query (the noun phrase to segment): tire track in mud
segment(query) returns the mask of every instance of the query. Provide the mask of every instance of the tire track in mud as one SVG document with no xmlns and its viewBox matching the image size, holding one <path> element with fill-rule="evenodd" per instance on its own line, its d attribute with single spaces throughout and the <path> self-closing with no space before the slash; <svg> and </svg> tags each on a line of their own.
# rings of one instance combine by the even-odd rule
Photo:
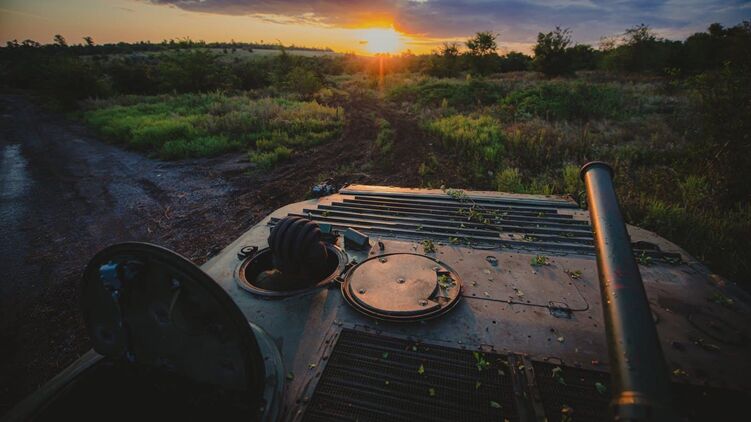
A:
<svg viewBox="0 0 751 422">
<path fill-rule="evenodd" d="M 416 169 L 431 147 L 414 119 L 367 93 L 355 90 L 340 105 L 345 109 L 345 126 L 340 138 L 294 155 L 291 160 L 269 172 L 253 171 L 245 152 L 213 158 L 162 162 L 98 141 L 85 128 L 58 115 L 40 110 L 22 95 L 0 95 L 0 151 L 9 154 L 0 174 L 16 174 L 16 183 L 0 183 L 2 190 L 22 186 L 12 201 L 1 194 L 3 215 L 14 215 L 10 235 L 0 239 L 4 256 L 0 264 L 0 356 L 0 415 L 90 348 L 79 313 L 78 290 L 79 277 L 88 259 L 101 248 L 120 241 L 135 240 L 151 242 L 173 249 L 200 265 L 273 210 L 288 203 L 305 199 L 312 185 L 331 175 L 339 185 L 346 182 L 419 186 L 422 181 Z M 396 134 L 393 152 L 383 156 L 374 147 L 377 117 L 388 119 Z"/>
<path fill-rule="evenodd" d="M 231 222 L 221 218 L 232 202 L 235 186 L 207 170 L 212 163 L 163 163 L 102 143 L 91 137 L 84 128 L 55 114 L 42 111 L 22 96 L 0 96 L 0 150 L 4 155 L 1 184 L 4 215 L 13 215 L 8 231 L 12 235 L 1 238 L 3 257 L 0 263 L 0 354 L 0 414 L 63 368 L 89 347 L 79 314 L 77 291 L 80 274 L 87 261 L 98 250 L 112 243 L 129 240 L 149 241 L 171 248 L 200 263 L 239 234 Z"/>
</svg>

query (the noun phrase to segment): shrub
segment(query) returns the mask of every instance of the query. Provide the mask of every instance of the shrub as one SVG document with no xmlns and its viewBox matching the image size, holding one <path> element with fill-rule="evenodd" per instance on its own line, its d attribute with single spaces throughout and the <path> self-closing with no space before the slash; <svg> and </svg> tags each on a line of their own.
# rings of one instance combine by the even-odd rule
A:
<svg viewBox="0 0 751 422">
<path fill-rule="evenodd" d="M 581 180 L 579 171 L 580 169 L 577 165 L 568 164 L 563 167 L 562 175 L 563 177 L 563 193 L 571 195 L 575 197 L 581 192 L 583 188 L 583 184 Z"/>
<path fill-rule="evenodd" d="M 249 156 L 251 162 L 255 164 L 262 169 L 270 169 L 277 165 L 280 162 L 288 159 L 292 155 L 292 150 L 284 146 L 276 146 L 273 150 L 264 152 L 260 151 L 252 151 Z"/>
<path fill-rule="evenodd" d="M 407 81 L 391 89 L 387 94 L 387 98 L 393 101 L 415 103 L 423 107 L 430 106 L 436 107 L 445 102 L 447 106 L 458 108 L 468 108 L 480 105 L 488 105 L 496 103 L 502 99 L 511 89 L 507 84 L 487 81 L 481 79 L 459 80 L 447 80 L 425 79 L 418 82 Z"/>
<path fill-rule="evenodd" d="M 528 117 L 535 116 L 555 120 L 587 120 L 601 118 L 616 118 L 623 117 L 626 113 L 625 92 L 615 85 L 558 81 L 556 82 L 547 82 L 514 91 L 501 101 L 501 105 L 506 107 L 517 117 Z"/>
<path fill-rule="evenodd" d="M 522 180 L 520 172 L 517 168 L 506 168 L 497 173 L 495 181 L 496 189 L 503 192 L 520 193 L 524 193 L 526 190 Z"/>
<path fill-rule="evenodd" d="M 309 98 L 319 90 L 322 86 L 322 81 L 318 75 L 311 71 L 300 67 L 295 67 L 287 74 L 284 84 L 284 88 L 289 91 L 300 95 L 304 97 Z"/>
<path fill-rule="evenodd" d="M 378 132 L 375 143 L 381 153 L 386 154 L 390 152 L 393 146 L 395 134 L 388 121 L 384 119 L 378 119 L 376 123 L 378 128 Z"/>
<path fill-rule="evenodd" d="M 185 51 L 181 50 L 161 55 L 158 67 L 158 71 L 163 89 L 168 92 L 174 91 L 182 93 L 193 92 L 203 92 L 230 89 L 236 85 L 236 79 L 227 66 L 218 61 L 218 56 L 211 51 L 200 49 L 192 49 Z"/>
<path fill-rule="evenodd" d="M 446 146 L 460 153 L 466 158 L 470 159 L 473 165 L 494 163 L 499 161 L 503 154 L 504 148 L 505 136 L 498 121 L 490 116 L 484 115 L 473 117 L 457 114 L 427 122 L 426 128 L 429 132 L 440 138 Z"/>
<path fill-rule="evenodd" d="M 747 240 L 751 237 L 751 208 L 747 205 L 728 209 L 706 210 L 688 209 L 681 206 L 671 205 L 663 201 L 652 198 L 644 198 L 638 202 L 627 205 L 631 222 L 656 232 L 691 252 L 696 257 L 705 261 L 714 268 L 720 268 L 727 277 L 743 282 L 746 276 L 751 273 L 751 262 L 748 258 Z"/>
<path fill-rule="evenodd" d="M 530 69 L 533 59 L 529 56 L 522 53 L 512 51 L 500 58 L 499 64 L 501 72 L 506 72 L 525 71 Z"/>
</svg>

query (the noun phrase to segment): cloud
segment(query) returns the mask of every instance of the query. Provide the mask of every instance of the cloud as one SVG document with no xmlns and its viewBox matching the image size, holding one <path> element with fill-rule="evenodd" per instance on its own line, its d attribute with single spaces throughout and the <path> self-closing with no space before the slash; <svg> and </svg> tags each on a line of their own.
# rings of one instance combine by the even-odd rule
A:
<svg viewBox="0 0 751 422">
<path fill-rule="evenodd" d="M 492 30 L 500 33 L 501 39 L 510 42 L 534 42 L 537 32 L 552 30 L 555 26 L 570 27 L 576 40 L 584 42 L 594 42 L 602 36 L 616 34 L 636 24 L 645 23 L 661 31 L 666 35 L 681 36 L 704 28 L 715 21 L 731 25 L 751 18 L 751 1 L 724 0 L 520 0 L 313 0 L 143 0 L 151 3 L 171 6 L 193 12 L 253 16 L 273 22 L 291 22 L 338 27 L 356 27 L 371 24 L 393 24 L 399 31 L 434 38 L 449 38 L 466 36 L 480 30 Z"/>
</svg>

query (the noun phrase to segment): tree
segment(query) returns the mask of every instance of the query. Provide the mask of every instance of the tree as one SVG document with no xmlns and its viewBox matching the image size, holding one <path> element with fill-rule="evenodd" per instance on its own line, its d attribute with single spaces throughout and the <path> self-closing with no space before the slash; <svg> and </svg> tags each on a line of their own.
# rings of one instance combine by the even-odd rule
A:
<svg viewBox="0 0 751 422">
<path fill-rule="evenodd" d="M 657 40 L 657 36 L 654 32 L 649 26 L 642 23 L 626 30 L 623 37 L 624 43 L 627 45 L 633 46 L 642 45 L 655 42 Z"/>
<path fill-rule="evenodd" d="M 606 52 L 604 59 L 605 66 L 612 69 L 630 72 L 662 72 L 667 67 L 675 67 L 676 57 L 680 57 L 680 54 L 676 54 L 679 46 L 667 40 L 659 39 L 652 29 L 648 25 L 640 24 L 626 30 L 620 38 L 620 45 Z"/>
<path fill-rule="evenodd" d="M 442 77 L 455 77 L 459 72 L 459 47 L 457 43 L 451 43 L 445 42 L 440 49 L 436 51 L 432 62 L 430 73 L 435 76 Z"/>
<path fill-rule="evenodd" d="M 41 47 L 41 44 L 39 42 L 29 39 L 25 39 L 21 44 L 22 47 L 31 48 L 37 48 Z"/>
<path fill-rule="evenodd" d="M 468 49 L 468 55 L 472 69 L 477 73 L 484 75 L 491 72 L 498 58 L 497 51 L 497 34 L 490 31 L 477 32 L 476 35 L 464 42 Z"/>
<path fill-rule="evenodd" d="M 528 70 L 532 61 L 531 57 L 522 53 L 513 51 L 500 58 L 500 68 L 501 72 L 505 72 L 522 71 Z"/>
<path fill-rule="evenodd" d="M 571 65 L 574 70 L 595 69 L 597 65 L 598 52 L 589 45 L 585 44 L 578 44 L 569 48 L 567 52 L 571 57 Z"/>
<path fill-rule="evenodd" d="M 538 33 L 537 43 L 534 49 L 535 56 L 533 64 L 536 69 L 548 76 L 558 76 L 572 73 L 573 71 L 571 56 L 567 50 L 571 43 L 570 29 L 557 27 L 554 31 L 546 33 Z"/>
<path fill-rule="evenodd" d="M 95 44 L 92 37 L 90 36 L 84 36 L 83 39 L 87 47 L 93 47 Z"/>
<path fill-rule="evenodd" d="M 66 41 L 64 37 L 62 35 L 58 34 L 55 34 L 53 38 L 54 44 L 59 47 L 66 47 L 68 46 Z"/>
<path fill-rule="evenodd" d="M 496 54 L 497 46 L 496 40 L 498 36 L 494 33 L 489 31 L 479 32 L 472 38 L 466 41 L 466 45 L 469 50 L 469 53 L 474 56 L 486 56 Z"/>
</svg>

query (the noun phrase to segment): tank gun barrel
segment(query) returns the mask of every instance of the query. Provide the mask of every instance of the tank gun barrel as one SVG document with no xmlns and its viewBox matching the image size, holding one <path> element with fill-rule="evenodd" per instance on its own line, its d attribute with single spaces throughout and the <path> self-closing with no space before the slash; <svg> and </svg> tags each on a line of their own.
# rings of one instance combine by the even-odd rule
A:
<svg viewBox="0 0 751 422">
<path fill-rule="evenodd" d="M 585 184 L 595 245 L 600 286 L 613 384 L 612 412 L 615 421 L 662 421 L 673 420 L 671 401 L 669 372 L 665 362 L 642 279 L 632 251 L 630 240 L 619 206 L 613 186 L 613 170 L 608 164 L 596 161 L 585 164 L 581 169 L 580 175 Z"/>
</svg>

